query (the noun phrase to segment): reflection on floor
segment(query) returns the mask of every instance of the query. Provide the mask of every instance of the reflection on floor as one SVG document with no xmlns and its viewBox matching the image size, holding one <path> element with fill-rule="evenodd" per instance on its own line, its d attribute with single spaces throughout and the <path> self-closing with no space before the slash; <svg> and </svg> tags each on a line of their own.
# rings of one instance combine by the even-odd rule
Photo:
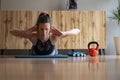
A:
<svg viewBox="0 0 120 80">
<path fill-rule="evenodd" d="M 13 57 L 5 56 L 1 57 L 0 60 L 0 80 L 120 80 L 120 56 L 110 55 L 112 56 L 105 56 L 101 55 L 103 56 L 93 57 L 88 56 L 84 57 L 72 57 L 64 59 L 55 58 L 47 59 L 17 59 Z"/>
</svg>

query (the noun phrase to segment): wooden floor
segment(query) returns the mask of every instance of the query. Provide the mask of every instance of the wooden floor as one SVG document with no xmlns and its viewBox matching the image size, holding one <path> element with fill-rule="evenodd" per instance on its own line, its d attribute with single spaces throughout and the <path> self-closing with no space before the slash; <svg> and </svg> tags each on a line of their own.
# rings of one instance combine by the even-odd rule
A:
<svg viewBox="0 0 120 80">
<path fill-rule="evenodd" d="M 64 59 L 58 59 L 60 58 L 52 59 L 19 59 L 7 57 L 4 56 L 4 59 L 2 56 L 0 59 L 0 80 L 120 80 L 120 56 L 110 55 L 112 56 L 102 56 L 104 55 L 96 57 L 93 58 L 89 56 L 85 57 L 72 57 Z"/>
</svg>

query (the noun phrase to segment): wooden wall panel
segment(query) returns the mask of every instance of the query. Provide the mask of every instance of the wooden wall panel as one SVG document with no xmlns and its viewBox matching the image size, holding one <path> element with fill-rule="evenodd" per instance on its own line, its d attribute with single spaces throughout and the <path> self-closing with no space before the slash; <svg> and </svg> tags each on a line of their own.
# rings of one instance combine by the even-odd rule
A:
<svg viewBox="0 0 120 80">
<path fill-rule="evenodd" d="M 5 31 L 6 27 L 5 26 L 5 17 L 4 19 L 5 15 L 2 15 L 6 13 L 4 12 L 0 12 L 0 49 L 4 49 L 5 47 L 5 40 L 6 42 Z"/>
<path fill-rule="evenodd" d="M 6 33 L 4 34 L 6 34 L 5 38 L 6 36 L 6 40 L 5 44 L 6 42 L 5 48 L 8 49 L 27 49 L 27 40 L 23 38 L 16 37 L 10 34 L 10 30 L 13 29 L 18 29 L 23 30 L 27 29 L 27 24 L 28 26 L 32 24 L 30 24 L 30 20 L 31 19 L 27 20 L 28 17 L 32 18 L 28 15 L 31 13 L 24 11 L 20 12 L 22 11 L 7 11 L 5 12 L 6 14 L 6 24 L 5 22 L 6 26 Z"/>
<path fill-rule="evenodd" d="M 52 25 L 56 26 L 54 27 L 62 31 L 66 31 L 74 28 L 78 28 L 81 30 L 80 34 L 76 36 L 72 36 L 68 37 L 58 40 L 56 44 L 59 49 L 87 49 L 87 46 L 90 41 L 97 41 L 100 43 L 100 47 L 103 49 L 106 48 L 106 16 L 104 11 L 44 11 L 48 13 L 49 13 L 52 19 Z M 0 31 L 0 49 L 30 49 L 32 45 L 30 41 L 26 39 L 13 36 L 8 32 L 12 29 L 18 28 L 17 29 L 25 30 L 35 25 L 36 23 L 37 18 L 41 12 L 42 11 L 0 11 Z"/>
</svg>

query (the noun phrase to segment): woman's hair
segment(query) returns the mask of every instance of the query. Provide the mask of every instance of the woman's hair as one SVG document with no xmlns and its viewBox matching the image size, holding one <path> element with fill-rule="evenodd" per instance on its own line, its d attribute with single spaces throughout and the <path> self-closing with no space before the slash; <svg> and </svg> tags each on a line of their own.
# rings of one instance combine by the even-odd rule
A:
<svg viewBox="0 0 120 80">
<path fill-rule="evenodd" d="M 36 26 L 37 25 L 38 27 L 40 23 L 51 23 L 51 18 L 50 20 L 49 14 L 42 12 L 39 16 L 37 20 Z"/>
</svg>

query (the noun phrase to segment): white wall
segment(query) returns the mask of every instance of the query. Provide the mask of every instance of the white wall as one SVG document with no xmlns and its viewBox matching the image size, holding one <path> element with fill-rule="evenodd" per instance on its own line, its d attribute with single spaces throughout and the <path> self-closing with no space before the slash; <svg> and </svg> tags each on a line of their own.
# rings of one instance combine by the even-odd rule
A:
<svg viewBox="0 0 120 80">
<path fill-rule="evenodd" d="M 111 15 L 111 11 L 117 7 L 118 5 L 118 1 L 116 0 L 78 0 L 78 5 L 79 3 L 78 8 L 80 10 L 105 10 L 107 12 L 107 16 L 110 16 Z"/>
<path fill-rule="evenodd" d="M 65 10 L 66 8 L 67 0 L 1 0 L 1 10 Z M 78 10 L 104 10 L 106 11 L 108 16 L 111 15 L 111 11 L 114 9 L 118 6 L 118 1 L 116 0 L 78 0 Z"/>
<path fill-rule="evenodd" d="M 78 10 L 105 10 L 106 12 L 107 18 L 106 22 L 107 20 L 107 45 L 106 54 L 115 54 L 115 50 L 113 38 L 114 37 L 114 33 L 115 35 L 118 34 L 113 32 L 115 32 L 114 28 L 112 27 L 118 27 L 117 23 L 108 18 L 108 17 L 112 16 L 111 12 L 117 7 L 118 7 L 118 0 L 78 0 Z M 66 10 L 66 8 L 67 0 L 1 0 L 1 10 Z"/>
<path fill-rule="evenodd" d="M 54 10 L 55 9 L 56 10 L 63 9 L 63 7 L 67 4 L 63 4 L 67 1 L 63 0 L 1 0 L 1 9 L 4 10 Z"/>
</svg>

